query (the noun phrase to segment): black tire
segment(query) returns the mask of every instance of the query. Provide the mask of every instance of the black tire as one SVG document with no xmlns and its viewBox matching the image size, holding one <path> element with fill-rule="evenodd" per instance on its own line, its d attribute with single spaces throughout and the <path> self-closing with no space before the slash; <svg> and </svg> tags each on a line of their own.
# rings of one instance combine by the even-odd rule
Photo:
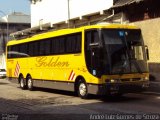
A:
<svg viewBox="0 0 160 120">
<path fill-rule="evenodd" d="M 86 99 L 88 96 L 88 88 L 86 82 L 84 80 L 80 80 L 78 83 L 78 89 L 77 87 L 78 92 L 78 96 L 82 98 L 82 99 Z"/>
<path fill-rule="evenodd" d="M 23 90 L 27 87 L 26 86 L 24 78 L 21 76 L 19 79 L 20 88 Z"/>
<path fill-rule="evenodd" d="M 27 78 L 27 86 L 28 90 L 32 91 L 33 89 L 33 81 L 31 77 L 29 75 Z"/>
</svg>

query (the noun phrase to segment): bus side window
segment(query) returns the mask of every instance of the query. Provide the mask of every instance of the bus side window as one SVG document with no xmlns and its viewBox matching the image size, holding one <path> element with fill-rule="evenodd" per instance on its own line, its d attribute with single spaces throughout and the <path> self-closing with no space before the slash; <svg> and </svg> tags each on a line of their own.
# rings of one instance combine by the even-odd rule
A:
<svg viewBox="0 0 160 120">
<path fill-rule="evenodd" d="M 58 38 L 52 38 L 51 45 L 51 54 L 56 54 L 60 51 L 59 50 L 58 47 L 59 49 Z"/>
<path fill-rule="evenodd" d="M 75 36 L 71 35 L 73 36 L 69 35 L 71 36 L 67 36 L 66 41 L 66 53 L 73 53 L 74 51 L 74 47 L 76 46 L 73 46 L 73 44 L 75 40 Z"/>
<path fill-rule="evenodd" d="M 18 56 L 17 52 L 18 54 L 18 45 L 15 45 L 11 47 L 12 55 L 11 53 L 11 58 L 17 58 Z"/>
<path fill-rule="evenodd" d="M 29 42 L 29 46 L 28 50 L 29 56 L 35 56 L 34 51 L 34 43 L 32 41 L 30 44 Z"/>
<path fill-rule="evenodd" d="M 44 55 L 45 51 L 45 41 L 41 40 L 40 42 L 39 40 L 39 55 Z"/>
<path fill-rule="evenodd" d="M 76 35 L 75 47 L 75 51 L 76 53 L 80 53 L 81 51 L 81 42 L 82 36 L 81 38 L 82 34 L 81 33 Z"/>
<path fill-rule="evenodd" d="M 19 57 L 27 57 L 28 56 L 27 51 L 27 44 L 21 44 L 19 47 Z"/>
<path fill-rule="evenodd" d="M 49 39 L 45 41 L 45 48 L 44 52 L 46 52 L 43 54 L 48 55 L 51 53 L 51 40 Z"/>
<path fill-rule="evenodd" d="M 39 54 L 39 41 L 35 41 L 37 42 L 33 42 L 33 44 L 34 50 L 33 48 L 34 52 L 33 50 L 33 56 L 38 56 Z"/>
<path fill-rule="evenodd" d="M 29 56 L 33 56 L 33 52 L 34 48 L 33 43 L 28 43 L 28 52 Z"/>
<path fill-rule="evenodd" d="M 65 44 L 66 48 L 66 53 L 77 53 L 81 52 L 81 33 L 75 33 L 77 34 L 73 34 L 66 36 L 66 46 Z"/>
<path fill-rule="evenodd" d="M 63 36 L 64 37 L 60 37 L 58 41 L 59 43 L 59 45 L 58 50 L 59 48 L 59 53 L 63 54 L 64 52 L 65 54 L 65 37 Z"/>
<path fill-rule="evenodd" d="M 28 55 L 32 57 L 33 56 L 38 56 L 39 54 L 39 42 L 35 41 L 37 42 L 30 42 L 28 45 Z"/>
</svg>

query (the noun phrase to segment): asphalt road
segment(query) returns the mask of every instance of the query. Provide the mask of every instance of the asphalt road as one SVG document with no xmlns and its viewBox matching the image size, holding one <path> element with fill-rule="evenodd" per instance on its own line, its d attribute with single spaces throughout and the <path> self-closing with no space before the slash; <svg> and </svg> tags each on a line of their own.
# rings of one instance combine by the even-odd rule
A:
<svg viewBox="0 0 160 120">
<path fill-rule="evenodd" d="M 5 120 L 30 120 L 34 119 L 41 120 L 57 120 L 61 119 L 70 120 L 77 120 L 75 119 L 84 120 L 111 120 L 115 119 L 122 120 L 130 120 L 134 119 L 143 120 L 160 120 L 160 95 L 146 94 L 127 94 L 121 97 L 111 97 L 113 98 L 92 95 L 86 100 L 77 97 L 74 93 L 65 91 L 61 91 L 49 89 L 36 88 L 34 91 L 22 90 L 19 87 L 19 85 L 11 83 L 4 79 L 0 79 L 0 119 Z"/>
</svg>

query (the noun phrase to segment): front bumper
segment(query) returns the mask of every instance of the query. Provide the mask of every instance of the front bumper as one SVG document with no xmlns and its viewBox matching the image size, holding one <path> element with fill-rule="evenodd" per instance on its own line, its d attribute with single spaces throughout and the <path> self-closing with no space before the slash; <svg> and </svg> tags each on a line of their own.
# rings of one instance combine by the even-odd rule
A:
<svg viewBox="0 0 160 120">
<path fill-rule="evenodd" d="M 106 89 L 108 93 L 112 93 L 116 92 L 121 93 L 133 93 L 145 91 L 149 86 L 149 82 L 147 81 L 143 81 L 141 82 L 134 82 L 128 83 L 130 82 L 126 83 L 119 83 L 115 84 L 117 83 L 114 84 L 110 83 L 112 84 L 107 84 L 105 89 Z"/>
<path fill-rule="evenodd" d="M 145 91 L 149 86 L 149 82 L 148 80 L 146 81 L 141 81 L 131 82 L 115 83 L 107 83 L 99 85 L 88 85 L 88 89 L 89 93 L 94 94 L 103 95 L 115 93 L 122 93 L 120 94 L 127 93 L 133 93 Z"/>
</svg>

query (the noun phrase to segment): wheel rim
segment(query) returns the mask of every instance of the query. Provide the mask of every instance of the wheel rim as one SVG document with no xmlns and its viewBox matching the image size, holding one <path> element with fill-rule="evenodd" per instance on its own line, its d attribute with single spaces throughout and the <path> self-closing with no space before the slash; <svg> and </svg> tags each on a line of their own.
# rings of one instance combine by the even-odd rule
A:
<svg viewBox="0 0 160 120">
<path fill-rule="evenodd" d="M 20 81 L 20 85 L 23 89 L 24 86 L 24 82 L 22 78 L 21 79 Z"/>
<path fill-rule="evenodd" d="M 32 88 L 32 81 L 29 77 L 28 82 L 28 88 Z"/>
<path fill-rule="evenodd" d="M 81 96 L 85 96 L 87 92 L 87 88 L 85 84 L 83 83 L 82 82 L 79 86 L 79 92 Z"/>
</svg>

